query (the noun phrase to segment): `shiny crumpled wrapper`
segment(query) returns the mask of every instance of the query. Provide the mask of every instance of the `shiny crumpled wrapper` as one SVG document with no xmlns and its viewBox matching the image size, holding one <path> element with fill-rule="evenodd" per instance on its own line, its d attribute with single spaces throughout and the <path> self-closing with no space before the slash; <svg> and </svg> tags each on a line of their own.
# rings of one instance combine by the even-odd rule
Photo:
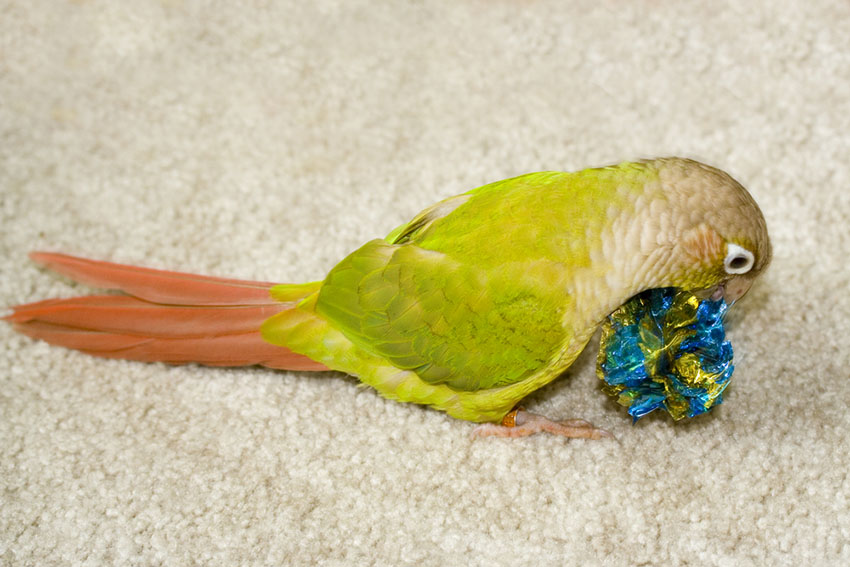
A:
<svg viewBox="0 0 850 567">
<path fill-rule="evenodd" d="M 722 393 L 728 385 L 734 368 L 732 346 L 725 338 L 723 319 L 727 309 L 725 301 L 702 300 L 690 293 L 673 288 L 661 288 L 646 291 L 634 297 L 611 314 L 603 323 L 600 349 L 597 361 L 597 374 L 605 383 L 602 389 L 626 407 L 634 421 L 659 408 L 664 408 L 676 420 L 704 413 L 722 402 Z"/>
</svg>

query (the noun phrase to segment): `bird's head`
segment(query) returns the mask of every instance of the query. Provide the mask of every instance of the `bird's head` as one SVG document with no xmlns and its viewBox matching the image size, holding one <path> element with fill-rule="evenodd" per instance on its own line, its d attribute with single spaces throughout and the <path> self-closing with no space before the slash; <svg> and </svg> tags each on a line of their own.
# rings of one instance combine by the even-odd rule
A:
<svg viewBox="0 0 850 567">
<path fill-rule="evenodd" d="M 770 262 L 772 251 L 763 214 L 747 190 L 726 173 L 695 161 L 677 158 L 655 160 L 663 193 L 676 211 L 675 234 L 671 266 L 671 285 L 714 299 L 724 298 L 730 304 L 743 296 Z"/>
</svg>

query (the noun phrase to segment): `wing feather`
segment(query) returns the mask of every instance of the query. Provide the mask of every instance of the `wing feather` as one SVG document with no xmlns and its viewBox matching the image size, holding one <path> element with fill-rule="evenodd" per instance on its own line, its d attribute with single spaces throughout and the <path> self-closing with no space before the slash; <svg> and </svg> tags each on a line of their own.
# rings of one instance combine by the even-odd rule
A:
<svg viewBox="0 0 850 567">
<path fill-rule="evenodd" d="M 523 289 L 518 274 L 526 270 L 526 266 L 508 266 L 495 275 L 480 268 L 455 262 L 447 255 L 418 247 L 415 243 L 390 244 L 382 240 L 373 240 L 352 254 L 331 271 L 320 289 L 315 310 L 335 325 L 354 343 L 371 353 L 382 357 L 398 368 L 413 371 L 424 381 L 431 384 L 445 384 L 459 391 L 470 391 L 518 382 L 549 362 L 563 334 L 559 317 L 563 302 L 548 296 L 546 290 Z M 535 341 L 542 335 L 546 340 Z"/>
</svg>

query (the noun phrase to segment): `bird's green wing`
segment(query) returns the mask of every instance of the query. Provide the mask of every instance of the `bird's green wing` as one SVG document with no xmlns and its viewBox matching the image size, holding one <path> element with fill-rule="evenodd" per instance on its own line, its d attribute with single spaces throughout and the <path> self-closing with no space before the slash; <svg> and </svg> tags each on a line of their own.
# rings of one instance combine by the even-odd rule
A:
<svg viewBox="0 0 850 567">
<path fill-rule="evenodd" d="M 474 391 L 517 383 L 549 364 L 565 340 L 562 316 L 566 303 L 562 294 L 558 297 L 547 284 L 559 276 L 559 267 L 550 262 L 519 260 L 505 263 L 495 270 L 456 261 L 444 253 L 421 248 L 414 243 L 391 244 L 383 240 L 373 240 L 347 257 L 330 272 L 319 291 L 315 310 L 355 344 L 370 353 L 382 357 L 397 368 L 414 371 L 425 383 L 446 385 L 457 391 Z"/>
</svg>

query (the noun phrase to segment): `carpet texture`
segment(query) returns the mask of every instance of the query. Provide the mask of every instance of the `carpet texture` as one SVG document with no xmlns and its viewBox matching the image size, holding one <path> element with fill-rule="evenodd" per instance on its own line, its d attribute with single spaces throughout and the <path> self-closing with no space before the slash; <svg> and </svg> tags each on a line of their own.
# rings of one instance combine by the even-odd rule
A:
<svg viewBox="0 0 850 567">
<path fill-rule="evenodd" d="M 27 251 L 41 249 L 212 275 L 290 282 L 320 279 L 343 255 L 444 197 L 520 173 L 549 169 L 570 170 L 657 155 L 691 156 L 726 169 L 747 186 L 765 211 L 775 250 L 774 265 L 730 317 L 737 370 L 723 406 L 688 424 L 653 416 L 633 427 L 624 410 L 601 393 L 594 372 L 595 342 L 566 376 L 527 400 L 528 408 L 555 417 L 584 417 L 616 434 L 617 442 L 570 441 L 543 435 L 519 440 L 470 440 L 471 425 L 424 408 L 389 402 L 342 375 L 170 366 L 98 359 L 26 339 L 0 324 L 0 557 L 5 565 L 597 565 L 850 565 L 850 355 L 850 267 L 850 173 L 850 3 L 806 0 L 770 3 L 491 1 L 198 2 L 3 1 L 0 8 L 0 306 L 87 292 L 29 263 Z"/>
</svg>

